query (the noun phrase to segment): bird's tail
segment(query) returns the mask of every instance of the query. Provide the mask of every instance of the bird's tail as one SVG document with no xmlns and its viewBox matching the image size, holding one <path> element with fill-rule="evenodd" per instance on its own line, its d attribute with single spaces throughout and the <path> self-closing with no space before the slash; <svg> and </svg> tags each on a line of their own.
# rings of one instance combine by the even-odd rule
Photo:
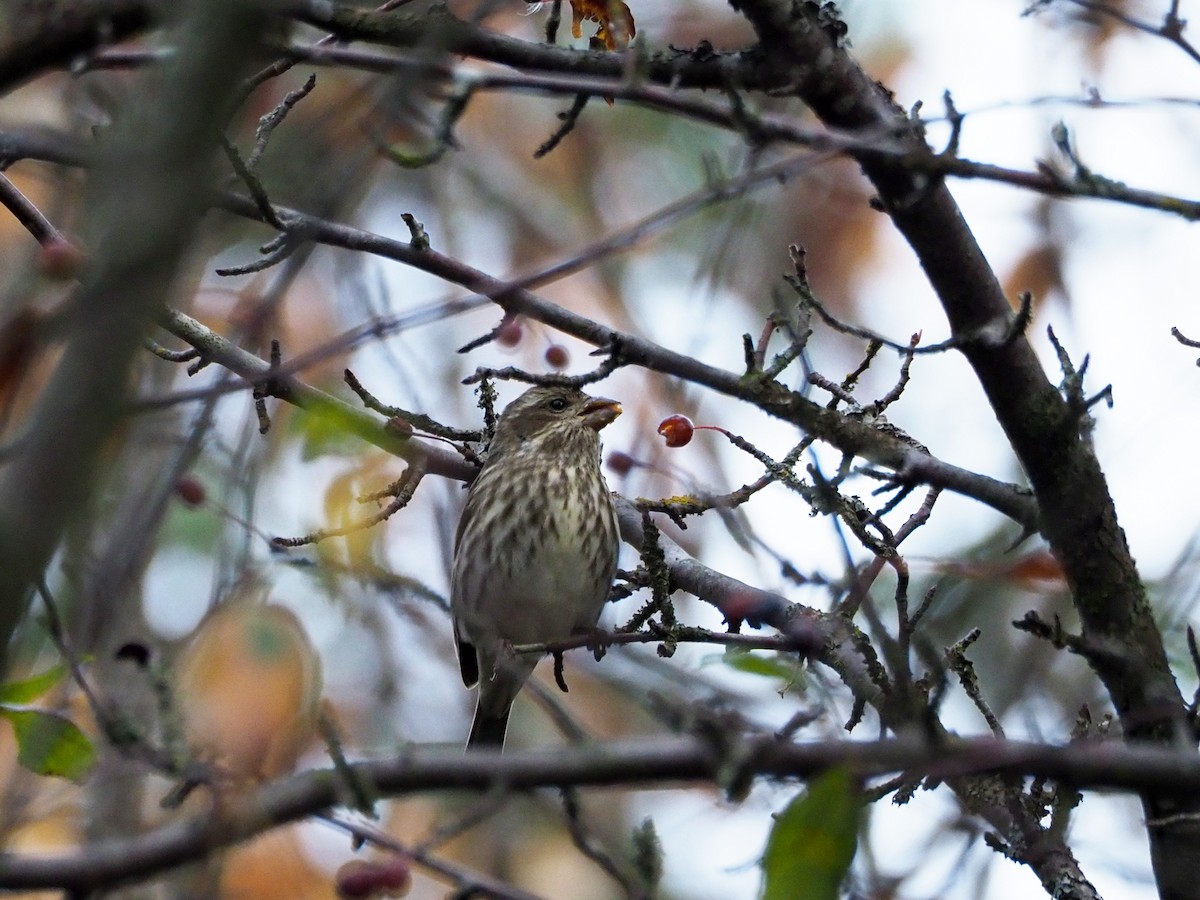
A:
<svg viewBox="0 0 1200 900">
<path fill-rule="evenodd" d="M 477 705 L 466 747 L 467 751 L 479 748 L 487 748 L 502 749 L 504 742 L 512 703 L 507 704 L 498 712 L 489 712 L 483 708 L 483 703 Z"/>
</svg>

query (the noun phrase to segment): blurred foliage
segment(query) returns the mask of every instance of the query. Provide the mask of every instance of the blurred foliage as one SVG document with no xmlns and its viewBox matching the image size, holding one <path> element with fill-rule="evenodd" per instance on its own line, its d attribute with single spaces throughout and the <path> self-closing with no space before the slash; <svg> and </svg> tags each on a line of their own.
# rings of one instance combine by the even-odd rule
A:
<svg viewBox="0 0 1200 900">
<path fill-rule="evenodd" d="M 96 751 L 88 737 L 69 719 L 54 711 L 30 708 L 29 704 L 62 683 L 68 675 L 67 666 L 60 665 L 28 678 L 0 685 L 0 717 L 10 723 L 13 728 L 18 748 L 18 760 L 22 766 L 39 775 L 56 776 L 78 782 L 83 780 L 96 762 Z"/>
<path fill-rule="evenodd" d="M 811 780 L 807 789 L 777 815 L 763 857 L 763 900 L 836 900 L 856 851 L 862 803 L 855 780 L 844 769 L 833 769 Z"/>
<path fill-rule="evenodd" d="M 231 777 L 269 778 L 290 772 L 315 737 L 322 692 L 322 663 L 298 618 L 287 608 L 236 596 L 219 605 L 198 626 L 174 664 L 174 694 L 188 746 L 198 759 L 219 765 L 221 771 Z"/>
<path fill-rule="evenodd" d="M 768 654 L 735 648 L 731 648 L 719 657 L 728 666 L 737 671 L 773 679 L 780 683 L 778 689 L 781 695 L 790 692 L 803 693 L 805 679 L 803 667 L 794 657 L 787 654 Z"/>
</svg>

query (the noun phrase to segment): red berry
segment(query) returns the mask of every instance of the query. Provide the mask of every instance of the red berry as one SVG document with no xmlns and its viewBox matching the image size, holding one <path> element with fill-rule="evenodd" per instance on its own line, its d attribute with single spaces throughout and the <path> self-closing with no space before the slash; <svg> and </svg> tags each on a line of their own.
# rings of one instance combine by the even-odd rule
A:
<svg viewBox="0 0 1200 900">
<path fill-rule="evenodd" d="M 614 451 L 607 456 L 606 465 L 608 469 L 619 476 L 626 476 L 636 464 L 636 460 L 628 454 L 621 451 Z"/>
<path fill-rule="evenodd" d="M 175 486 L 175 491 L 178 497 L 186 504 L 193 507 L 202 505 L 206 499 L 206 491 L 202 483 L 192 475 L 180 477 Z"/>
<path fill-rule="evenodd" d="M 569 363 L 570 357 L 566 348 L 558 344 L 552 344 L 547 349 L 545 353 L 545 360 L 548 365 L 556 369 L 564 369 Z"/>
<path fill-rule="evenodd" d="M 691 441 L 694 431 L 694 424 L 685 416 L 676 414 L 663 419 L 657 429 L 658 434 L 664 437 L 666 445 L 673 448 L 684 446 Z"/>
<path fill-rule="evenodd" d="M 408 861 L 398 855 L 386 859 L 376 860 L 352 860 L 341 866 L 335 876 L 336 888 L 339 897 L 351 900 L 379 897 L 399 897 L 408 892 L 411 885 L 411 873 Z"/>
<path fill-rule="evenodd" d="M 339 898 L 346 900 L 367 900 L 375 895 L 375 889 L 374 880 L 369 871 L 363 868 L 370 865 L 364 861 L 353 860 L 340 867 L 335 876 L 336 891 Z"/>
<path fill-rule="evenodd" d="M 517 316 L 506 315 L 502 320 L 495 333 L 495 340 L 500 346 L 510 348 L 514 347 L 521 341 L 523 334 L 523 327 Z"/>
<path fill-rule="evenodd" d="M 76 277 L 82 269 L 86 262 L 84 254 L 78 247 L 62 237 L 55 237 L 43 243 L 35 258 L 35 267 L 42 274 L 56 280 L 68 280 Z"/>
</svg>

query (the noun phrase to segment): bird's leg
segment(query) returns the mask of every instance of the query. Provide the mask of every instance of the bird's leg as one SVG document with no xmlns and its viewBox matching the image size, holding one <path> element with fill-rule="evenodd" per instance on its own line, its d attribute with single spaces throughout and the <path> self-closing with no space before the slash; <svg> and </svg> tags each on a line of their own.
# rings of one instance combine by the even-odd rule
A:
<svg viewBox="0 0 1200 900">
<path fill-rule="evenodd" d="M 555 681 L 560 690 L 565 693 L 569 692 L 564 673 L 564 657 L 562 651 L 554 651 L 552 655 L 554 662 L 554 675 Z"/>
</svg>

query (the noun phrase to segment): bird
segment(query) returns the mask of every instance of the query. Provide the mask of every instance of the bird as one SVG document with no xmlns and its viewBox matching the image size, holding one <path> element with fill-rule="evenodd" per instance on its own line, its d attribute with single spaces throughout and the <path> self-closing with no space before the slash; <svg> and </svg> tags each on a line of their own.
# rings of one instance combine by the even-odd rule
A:
<svg viewBox="0 0 1200 900">
<path fill-rule="evenodd" d="M 497 420 L 483 466 L 470 487 L 456 533 L 451 576 L 451 613 L 460 671 L 466 687 L 480 686 L 466 749 L 503 747 L 513 701 L 539 661 L 532 655 L 513 656 L 511 645 L 558 641 L 595 628 L 616 572 L 619 538 L 614 501 L 600 467 L 600 431 L 623 412 L 619 403 L 608 398 L 592 397 L 569 385 L 533 386 L 506 407 Z"/>
</svg>

